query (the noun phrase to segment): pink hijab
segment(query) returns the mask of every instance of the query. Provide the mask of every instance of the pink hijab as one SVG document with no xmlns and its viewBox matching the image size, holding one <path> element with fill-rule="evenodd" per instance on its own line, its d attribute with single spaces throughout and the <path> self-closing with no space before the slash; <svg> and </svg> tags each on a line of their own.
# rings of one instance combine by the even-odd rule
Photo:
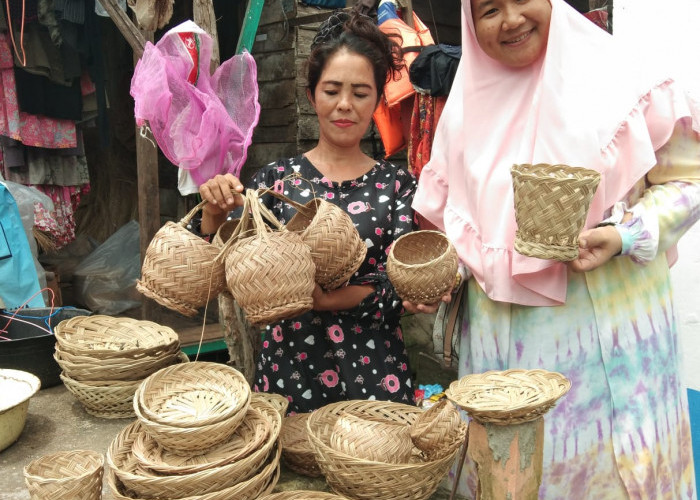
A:
<svg viewBox="0 0 700 500">
<path fill-rule="evenodd" d="M 606 211 L 656 164 L 655 151 L 667 141 L 677 120 L 691 115 L 685 94 L 677 89 L 674 81 L 653 74 L 650 68 L 638 68 L 629 64 L 612 37 L 561 0 L 551 0 L 552 14 L 547 51 L 543 59 L 530 66 L 518 69 L 509 68 L 490 58 L 480 49 L 475 36 L 469 0 L 463 0 L 462 38 L 463 54 L 452 89 L 437 129 L 430 161 L 423 170 L 413 208 L 443 230 L 455 245 L 462 260 L 489 297 L 494 300 L 536 306 L 559 305 L 566 301 L 567 269 L 563 263 L 522 256 L 512 249 L 516 229 L 510 168 L 515 163 L 560 163 L 594 169 L 601 172 L 602 179 L 591 205 L 586 227 L 593 227 L 603 219 Z"/>
</svg>

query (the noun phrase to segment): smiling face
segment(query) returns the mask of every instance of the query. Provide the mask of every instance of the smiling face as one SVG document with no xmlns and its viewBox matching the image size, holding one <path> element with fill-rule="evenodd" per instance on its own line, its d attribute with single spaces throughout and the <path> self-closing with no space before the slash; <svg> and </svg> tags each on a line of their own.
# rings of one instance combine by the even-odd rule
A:
<svg viewBox="0 0 700 500">
<path fill-rule="evenodd" d="M 378 101 L 373 69 L 369 60 L 365 57 L 343 48 L 331 56 L 328 60 L 313 94 L 309 98 L 318 116 L 320 131 L 320 139 L 337 147 L 350 147 L 359 146 L 360 141 L 367 129 Z"/>
<path fill-rule="evenodd" d="M 471 0 L 472 15 L 477 41 L 484 52 L 489 56 L 507 66 L 519 68 L 530 65 L 536 61 L 544 54 L 547 44 L 552 7 L 549 0 Z"/>
</svg>

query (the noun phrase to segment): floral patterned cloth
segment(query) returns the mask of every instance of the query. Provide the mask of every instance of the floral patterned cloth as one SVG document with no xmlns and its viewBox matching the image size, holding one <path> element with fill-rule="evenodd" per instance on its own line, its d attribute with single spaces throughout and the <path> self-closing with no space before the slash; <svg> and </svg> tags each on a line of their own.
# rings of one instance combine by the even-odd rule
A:
<svg viewBox="0 0 700 500">
<path fill-rule="evenodd" d="M 327 180 L 303 155 L 269 164 L 258 172 L 253 180 L 253 187 L 271 188 L 302 204 L 315 196 L 336 204 L 347 211 L 368 247 L 367 255 L 359 270 L 349 281 L 350 285 L 371 284 L 376 289 L 353 309 L 335 312 L 311 311 L 296 318 L 267 326 L 263 334 L 263 345 L 255 376 L 255 390 L 282 394 L 289 398 L 289 414 L 311 411 L 326 404 L 347 399 L 366 399 L 389 400 L 410 404 L 414 402 L 413 389 L 406 351 L 399 322 L 402 309 L 401 302 L 385 273 L 385 264 L 390 246 L 395 239 L 413 229 L 413 213 L 411 206 L 416 183 L 414 178 L 406 169 L 380 161 L 363 177 L 338 183 Z M 296 209 L 267 194 L 262 199 L 281 222 L 286 223 L 295 213 Z M 302 178 L 284 179 L 296 171 Z"/>
</svg>

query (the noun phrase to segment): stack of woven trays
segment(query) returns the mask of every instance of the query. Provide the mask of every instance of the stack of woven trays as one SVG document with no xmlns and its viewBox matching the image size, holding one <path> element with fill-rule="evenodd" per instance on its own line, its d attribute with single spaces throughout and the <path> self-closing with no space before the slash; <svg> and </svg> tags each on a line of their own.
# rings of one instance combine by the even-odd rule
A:
<svg viewBox="0 0 700 500">
<path fill-rule="evenodd" d="M 430 456 L 411 444 L 411 432 L 415 423 L 424 411 L 416 407 L 393 402 L 379 401 L 344 401 L 325 406 L 311 413 L 307 422 L 308 437 L 317 462 L 331 489 L 340 495 L 356 499 L 391 499 L 416 500 L 427 499 L 433 494 L 448 471 L 457 454 L 466 434 L 467 426 L 461 420 L 456 425 L 444 426 L 445 438 L 432 446 Z M 373 448 L 369 441 L 363 439 L 363 432 L 368 430 L 381 437 L 383 432 L 388 435 L 386 439 L 377 439 Z M 403 454 L 406 443 L 411 446 L 408 458 L 402 455 L 398 461 L 397 456 Z M 398 436 L 399 444 L 390 442 L 389 435 Z M 383 421 L 386 425 L 380 430 L 371 427 L 380 427 Z M 374 458 L 364 458 L 369 452 Z"/>
<path fill-rule="evenodd" d="M 229 366 L 215 363 L 196 362 L 162 370 L 143 382 L 134 398 L 138 419 L 122 430 L 112 442 L 107 452 L 108 482 L 115 499 L 172 499 L 205 500 L 254 499 L 271 492 L 278 480 L 281 448 L 278 444 L 282 418 L 278 410 L 263 396 L 251 393 L 242 374 Z"/>
<path fill-rule="evenodd" d="M 153 322 L 104 315 L 74 317 L 60 322 L 54 329 L 56 340 L 54 357 L 63 371 L 60 376 L 65 386 L 82 404 L 88 413 L 103 418 L 134 418 L 133 396 L 139 384 L 148 376 L 162 368 L 189 360 L 181 351 L 179 338 L 176 332 L 170 328 Z"/>
</svg>

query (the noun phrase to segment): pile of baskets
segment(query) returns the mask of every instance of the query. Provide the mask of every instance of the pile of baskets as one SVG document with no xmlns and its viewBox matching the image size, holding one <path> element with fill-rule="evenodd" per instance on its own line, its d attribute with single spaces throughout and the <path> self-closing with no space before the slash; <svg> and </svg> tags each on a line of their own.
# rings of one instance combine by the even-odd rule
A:
<svg viewBox="0 0 700 500">
<path fill-rule="evenodd" d="M 199 500 L 252 499 L 271 492 L 278 480 L 281 448 L 278 444 L 282 418 L 279 411 L 266 397 L 251 393 L 241 373 L 226 365 L 202 361 L 161 370 L 144 381 L 135 394 L 133 403 L 138 419 L 121 431 L 112 442 L 107 452 L 108 482 L 115 499 L 195 498 Z"/>
<path fill-rule="evenodd" d="M 330 487 L 339 495 L 357 499 L 386 499 L 419 500 L 429 498 L 447 473 L 464 440 L 467 427 L 459 418 L 458 412 L 450 402 L 447 412 L 442 406 L 430 412 L 415 407 L 397 403 L 380 401 L 344 401 L 325 406 L 311 413 L 307 422 L 308 437 L 317 462 Z M 435 434 L 427 431 L 432 426 L 436 428 Z"/>
<path fill-rule="evenodd" d="M 143 380 L 160 369 L 189 360 L 181 351 L 179 338 L 176 332 L 170 328 L 153 322 L 103 315 L 77 316 L 60 322 L 54 329 L 56 340 L 54 357 L 62 371 L 60 377 L 66 387 L 80 402 L 88 413 L 103 418 L 131 418 L 135 416 L 132 402 L 135 391 Z"/>
</svg>

